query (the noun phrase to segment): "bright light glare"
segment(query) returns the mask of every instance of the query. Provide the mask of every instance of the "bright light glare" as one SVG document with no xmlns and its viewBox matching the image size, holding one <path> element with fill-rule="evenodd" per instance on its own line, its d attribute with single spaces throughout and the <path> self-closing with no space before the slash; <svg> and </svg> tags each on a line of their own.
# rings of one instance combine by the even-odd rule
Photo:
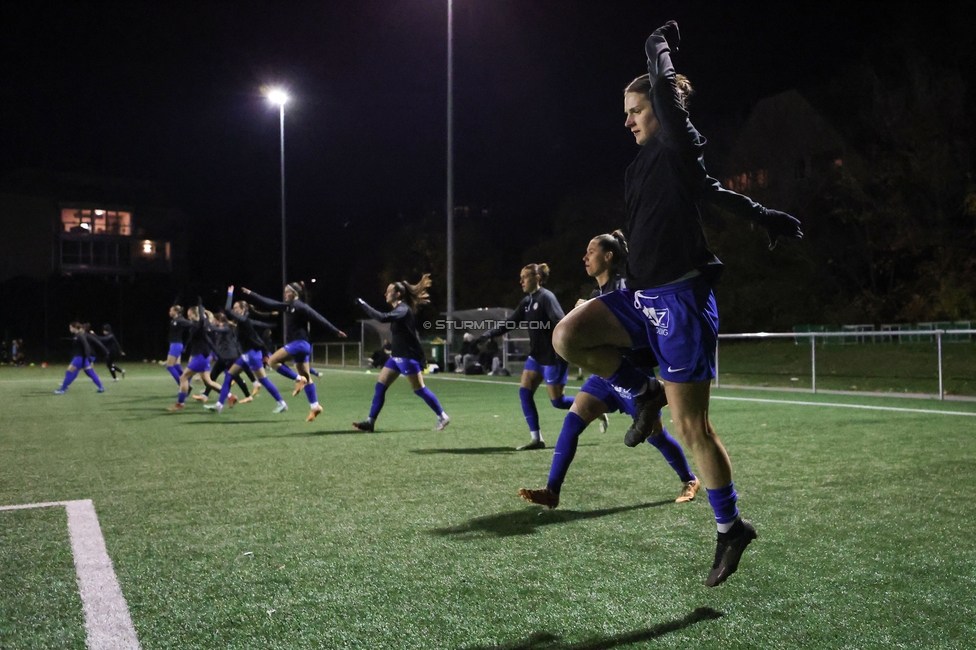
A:
<svg viewBox="0 0 976 650">
<path fill-rule="evenodd" d="M 267 92 L 267 96 L 269 100 L 273 103 L 277 105 L 283 105 L 290 99 L 286 92 L 280 89 L 272 89 Z"/>
</svg>

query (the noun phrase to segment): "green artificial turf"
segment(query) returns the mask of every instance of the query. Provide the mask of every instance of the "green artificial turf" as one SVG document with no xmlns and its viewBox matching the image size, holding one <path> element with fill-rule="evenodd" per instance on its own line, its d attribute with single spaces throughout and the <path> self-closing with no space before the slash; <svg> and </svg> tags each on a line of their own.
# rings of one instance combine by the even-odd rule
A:
<svg viewBox="0 0 976 650">
<path fill-rule="evenodd" d="M 377 374 L 329 371 L 317 383 L 325 413 L 306 424 L 307 401 L 288 395 L 290 411 L 275 417 L 266 390 L 254 402 L 214 415 L 191 403 L 185 413 L 167 413 L 176 386 L 163 368 L 130 365 L 127 378 L 100 395 L 82 374 L 64 396 L 53 396 L 64 369 L 0 369 L 0 506 L 91 498 L 142 648 L 504 648 L 593 650 L 603 648 L 968 648 L 976 634 L 976 501 L 976 416 L 925 413 L 926 409 L 976 413 L 976 404 L 872 397 L 782 395 L 758 391 L 716 390 L 710 415 L 732 458 L 742 513 L 756 524 L 760 538 L 745 552 L 739 572 L 716 590 L 702 586 L 714 552 L 714 522 L 704 492 L 692 504 L 673 504 L 680 482 L 658 452 L 647 444 L 632 450 L 621 443 L 627 419 L 615 414 L 605 435 L 595 425 L 584 433 L 557 510 L 547 511 L 518 500 L 517 488 L 544 486 L 562 417 L 540 392 L 537 398 L 548 451 L 514 452 L 528 437 L 514 381 L 469 382 L 450 377 L 427 378 L 453 420 L 447 430 L 434 432 L 434 415 L 402 379 L 391 388 L 375 434 L 353 433 L 349 424 L 367 414 Z M 63 507 L 0 512 L 0 648 L 83 647 L 85 635 Z M 872 405 L 882 410 L 787 404 L 776 399 Z"/>
</svg>

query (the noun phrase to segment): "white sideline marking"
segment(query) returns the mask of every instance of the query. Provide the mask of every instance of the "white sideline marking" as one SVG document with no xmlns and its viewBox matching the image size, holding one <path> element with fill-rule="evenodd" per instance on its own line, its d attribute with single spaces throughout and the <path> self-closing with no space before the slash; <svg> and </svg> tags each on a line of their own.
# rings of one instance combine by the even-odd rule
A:
<svg viewBox="0 0 976 650">
<path fill-rule="evenodd" d="M 927 414 L 954 415 L 976 417 L 976 412 L 955 411 L 928 409 L 917 409 L 901 407 L 862 405 L 827 402 L 808 402 L 804 401 L 738 397 L 712 395 L 710 399 L 717 400 L 740 401 L 776 404 L 811 406 L 817 406 L 872 410 Z M 425 380 L 430 379 L 476 383 L 503 385 L 518 387 L 519 383 L 494 380 L 474 379 L 463 377 L 438 376 L 444 373 L 438 373 L 433 375 L 425 375 Z M 325 369 L 329 372 L 352 374 L 362 374 L 362 371 L 355 371 L 335 369 Z M 570 386 L 566 385 L 566 391 L 578 391 L 579 387 Z"/>
<path fill-rule="evenodd" d="M 140 646 L 127 606 L 107 551 L 93 503 L 90 499 L 59 502 L 52 502 L 7 506 L 0 506 L 0 511 L 59 506 L 66 506 L 69 534 L 84 613 L 87 636 L 87 647 L 91 650 L 138 650 Z"/>
</svg>

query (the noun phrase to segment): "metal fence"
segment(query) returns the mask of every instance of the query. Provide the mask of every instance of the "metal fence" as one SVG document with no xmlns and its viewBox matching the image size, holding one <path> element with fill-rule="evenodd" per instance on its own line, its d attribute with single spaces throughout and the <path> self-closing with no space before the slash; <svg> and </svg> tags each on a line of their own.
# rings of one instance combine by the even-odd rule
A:
<svg viewBox="0 0 976 650">
<path fill-rule="evenodd" d="M 312 348 L 312 363 L 345 367 L 364 367 L 363 345 L 360 341 L 347 342 L 313 343 Z"/>
<path fill-rule="evenodd" d="M 936 398 L 940 400 L 946 400 L 943 344 L 947 342 L 958 343 L 972 341 L 972 335 L 976 333 L 976 329 L 904 329 L 894 330 L 886 328 L 880 331 L 870 331 L 865 328 L 858 327 L 839 331 L 796 331 L 788 333 L 761 333 L 719 334 L 716 346 L 716 375 L 713 386 L 722 387 L 719 361 L 721 341 L 757 339 L 792 339 L 798 344 L 808 344 L 810 351 L 810 388 L 778 388 L 774 390 L 789 390 L 799 392 L 817 393 L 817 341 L 824 345 L 843 342 L 849 344 L 859 343 L 904 342 L 934 342 L 936 353 L 932 363 L 936 366 L 938 379 L 938 392 L 934 394 L 914 394 L 910 396 Z M 764 389 L 762 386 L 733 386 L 737 388 Z M 824 393 L 846 393 L 851 391 L 819 390 Z M 953 399 L 976 400 L 976 397 L 953 397 Z M 880 395 L 902 396 L 896 394 L 884 393 L 876 393 Z"/>
</svg>

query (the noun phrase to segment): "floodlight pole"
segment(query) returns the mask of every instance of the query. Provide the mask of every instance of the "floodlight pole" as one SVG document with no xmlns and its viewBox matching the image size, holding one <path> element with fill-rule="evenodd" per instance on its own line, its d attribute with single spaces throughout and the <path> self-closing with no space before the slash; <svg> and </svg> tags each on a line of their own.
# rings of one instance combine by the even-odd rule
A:
<svg viewBox="0 0 976 650">
<path fill-rule="evenodd" d="M 453 0 L 447 0 L 447 149 L 446 153 L 447 179 L 446 215 L 447 221 L 447 245 L 446 268 L 447 298 L 446 319 L 448 323 L 448 328 L 446 332 L 446 346 L 444 358 L 444 371 L 448 371 L 448 359 L 450 355 L 454 337 L 454 333 L 452 320 L 455 309 L 454 265 L 454 189 L 453 166 Z"/>
<path fill-rule="evenodd" d="M 286 255 L 286 204 L 285 181 L 285 133 L 284 129 L 285 109 L 285 101 L 279 102 L 280 118 L 280 149 L 281 203 L 281 259 L 282 287 L 286 286 L 288 282 L 287 276 Z M 283 319 L 282 324 L 283 340 L 287 343 L 287 319 Z"/>
</svg>

